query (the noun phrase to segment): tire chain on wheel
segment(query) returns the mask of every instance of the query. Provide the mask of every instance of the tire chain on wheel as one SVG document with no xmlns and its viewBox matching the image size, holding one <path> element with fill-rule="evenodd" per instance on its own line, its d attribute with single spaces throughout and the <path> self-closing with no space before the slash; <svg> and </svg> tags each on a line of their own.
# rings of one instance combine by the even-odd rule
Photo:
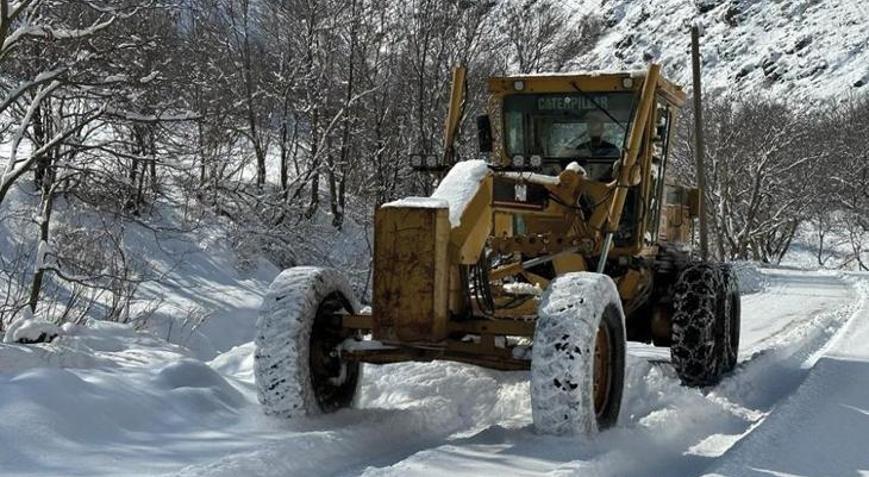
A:
<svg viewBox="0 0 869 477">
<path fill-rule="evenodd" d="M 716 384 L 720 379 L 722 368 L 720 364 L 721 343 L 716 343 L 716 335 L 722 338 L 721 330 L 718 326 L 719 307 L 723 289 L 722 274 L 718 266 L 704 262 L 690 264 L 681 272 L 674 288 L 671 356 L 673 364 L 682 382 L 689 386 L 704 386 Z"/>
<path fill-rule="evenodd" d="M 254 367 L 258 399 L 266 414 L 287 418 L 320 412 L 310 378 L 309 357 L 311 331 L 321 300 L 337 291 L 346 299 L 353 312 L 358 311 L 359 306 L 346 279 L 334 269 L 307 267 L 297 267 L 285 270 L 272 282 L 264 298 L 257 323 L 256 344 Z"/>
</svg>

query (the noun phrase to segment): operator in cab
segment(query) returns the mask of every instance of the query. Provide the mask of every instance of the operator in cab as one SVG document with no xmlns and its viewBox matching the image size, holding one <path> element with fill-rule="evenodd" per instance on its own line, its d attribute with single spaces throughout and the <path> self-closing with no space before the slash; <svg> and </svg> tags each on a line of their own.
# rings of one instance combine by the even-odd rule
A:
<svg viewBox="0 0 869 477">
<path fill-rule="evenodd" d="M 616 146 L 604 139 L 606 117 L 599 111 L 594 111 L 587 114 L 585 118 L 586 126 L 586 131 L 576 140 L 581 141 L 577 144 L 569 144 L 558 153 L 559 157 L 607 158 L 617 158 L 620 154 L 620 149 Z"/>
<path fill-rule="evenodd" d="M 588 114 L 586 120 L 588 135 L 588 141 L 581 143 L 578 147 L 581 156 L 587 152 L 587 157 L 598 158 L 617 157 L 621 154 L 618 147 L 605 140 L 603 137 L 605 130 L 605 120 L 602 113 L 596 111 Z"/>
<path fill-rule="evenodd" d="M 575 161 L 586 170 L 590 179 L 601 181 L 608 181 L 614 177 L 614 169 L 621 154 L 620 148 L 610 142 L 605 138 L 608 119 L 605 114 L 599 111 L 591 111 L 584 116 L 585 130 L 574 139 L 566 144 L 558 151 L 559 163 L 562 170 L 571 162 Z"/>
</svg>

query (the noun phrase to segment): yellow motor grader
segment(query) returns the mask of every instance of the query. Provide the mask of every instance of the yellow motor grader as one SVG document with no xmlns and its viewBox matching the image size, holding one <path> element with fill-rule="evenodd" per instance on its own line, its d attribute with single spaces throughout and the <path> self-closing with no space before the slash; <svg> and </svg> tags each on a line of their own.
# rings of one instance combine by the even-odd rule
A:
<svg viewBox="0 0 869 477">
<path fill-rule="evenodd" d="M 735 366 L 739 333 L 739 294 L 735 276 L 729 267 L 694 259 L 690 248 L 694 221 L 699 209 L 699 191 L 676 184 L 668 174 L 668 157 L 677 112 L 686 99 L 682 89 L 661 76 L 659 64 L 642 71 L 610 73 L 529 75 L 489 78 L 487 114 L 477 119 L 480 151 L 486 158 L 453 163 L 431 197 L 402 199 L 379 207 L 375 215 L 372 307 L 361 308 L 347 281 L 336 270 L 311 267 L 288 268 L 275 279 L 264 299 L 256 337 L 255 370 L 259 398 L 267 414 L 285 417 L 330 412 L 351 405 L 360 381 L 360 363 L 450 360 L 502 370 L 530 370 L 532 414 L 536 429 L 546 433 L 587 433 L 616 424 L 623 391 L 626 339 L 671 347 L 671 362 L 685 385 L 711 386 Z M 413 155 L 410 163 L 417 169 L 439 170 L 439 164 L 450 164 L 464 93 L 464 69 L 454 71 L 443 156 Z"/>
</svg>

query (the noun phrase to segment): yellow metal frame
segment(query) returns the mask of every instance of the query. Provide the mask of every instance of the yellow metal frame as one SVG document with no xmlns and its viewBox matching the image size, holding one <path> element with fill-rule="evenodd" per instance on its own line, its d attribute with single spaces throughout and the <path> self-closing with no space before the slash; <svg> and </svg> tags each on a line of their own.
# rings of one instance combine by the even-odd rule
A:
<svg viewBox="0 0 869 477">
<path fill-rule="evenodd" d="M 685 101 L 685 93 L 660 75 L 660 66 L 653 64 L 643 74 L 633 73 L 496 77 L 489 80 L 488 112 L 491 117 L 494 161 L 509 165 L 503 142 L 502 103 L 507 95 L 575 91 L 577 86 L 586 92 L 634 91 L 638 96 L 638 105 L 629 131 L 627 145 L 614 179 L 606 183 L 595 181 L 570 169 L 561 172 L 557 181 L 538 181 L 555 199 L 540 211 L 493 204 L 495 180 L 516 182 L 535 181 L 530 175 L 494 171 L 483 178 L 477 193 L 467 205 L 458 226 L 446 232 L 436 231 L 435 223 L 443 223 L 444 209 L 439 210 L 440 221 L 422 219 L 433 212 L 410 207 L 377 214 L 375 237 L 375 315 L 352 315 L 344 317 L 345 328 L 369 331 L 392 348 L 347 353 L 347 358 L 380 363 L 410 360 L 450 359 L 501 369 L 527 369 L 528 361 L 516 358 L 503 346 L 496 346 L 495 336 L 533 337 L 536 299 L 510 310 L 496 310 L 495 316 L 486 316 L 465 299 L 462 268 L 476 264 L 492 237 L 514 237 L 513 217 L 522 216 L 528 232 L 557 242 L 559 246 L 535 245 L 537 253 L 551 255 L 557 274 L 588 269 L 585 256 L 601 256 L 605 235 L 617 231 L 629 189 L 640 185 L 641 202 L 648 205 L 651 191 L 652 141 L 660 102 L 679 108 Z M 445 124 L 445 160 L 452 160 L 452 145 L 463 113 L 465 70 L 455 68 L 449 110 Z M 652 281 L 649 270 L 633 270 L 615 279 L 627 310 L 645 295 Z M 422 240 L 426 236 L 438 237 L 434 243 L 446 243 L 445 263 L 432 263 L 419 246 L 418 240 L 395 240 L 390 235 L 400 230 Z M 490 281 L 517 275 L 544 288 L 549 281 L 528 271 L 520 259 L 489 272 Z M 386 282 L 381 273 L 394 274 L 394 260 L 409 260 L 410 271 L 416 262 L 437 272 L 435 276 L 416 283 L 417 278 L 390 276 Z M 658 248 L 644 245 L 643 238 L 648 221 L 643 213 L 634 244 L 609 251 L 610 256 L 654 255 Z M 575 207 L 561 204 L 575 204 L 584 193 L 597 205 L 587 218 Z M 514 248 L 518 257 L 526 256 L 531 245 L 520 240 L 500 240 L 501 247 Z M 395 298 L 404 289 L 430 294 L 420 301 Z M 376 304 L 400 303 L 401 309 L 379 310 Z M 502 302 L 508 297 L 494 289 L 494 300 Z M 426 331 L 410 333 L 401 326 Z M 402 335 L 425 339 L 408 341 Z M 417 230 L 407 233 L 409 223 Z M 449 317 L 465 317 L 461 321 Z"/>
<path fill-rule="evenodd" d="M 455 155 L 454 150 L 455 136 L 463 114 L 465 97 L 466 73 L 466 68 L 459 66 L 452 69 L 452 76 L 450 100 L 445 126 L 444 143 L 444 164 L 452 164 Z"/>
</svg>

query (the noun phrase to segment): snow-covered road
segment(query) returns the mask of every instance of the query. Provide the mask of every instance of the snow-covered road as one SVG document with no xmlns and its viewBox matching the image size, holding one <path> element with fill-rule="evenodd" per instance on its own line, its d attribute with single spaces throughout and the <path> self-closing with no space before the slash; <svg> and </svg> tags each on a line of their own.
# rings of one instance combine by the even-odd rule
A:
<svg viewBox="0 0 869 477">
<path fill-rule="evenodd" d="M 578 442 L 574 439 L 537 436 L 531 430 L 527 405 L 514 409 L 513 425 L 497 424 L 471 436 L 450 440 L 435 448 L 428 448 L 389 466 L 365 469 L 365 475 L 511 475 L 698 475 L 720 460 L 727 460 L 726 451 L 736 442 L 760 424 L 780 402 L 798 388 L 808 372 L 805 365 L 812 355 L 820 351 L 838 329 L 853 315 L 860 300 L 854 289 L 835 275 L 778 270 L 767 272 L 770 286 L 765 292 L 746 296 L 743 301 L 742 349 L 738 371 L 713 390 L 706 393 L 680 386 L 673 370 L 667 364 L 668 350 L 632 344 L 629 349 L 627 388 L 620 425 L 589 442 Z M 729 475 L 742 475 L 738 468 L 728 471 Z"/>
<path fill-rule="evenodd" d="M 254 399 L 251 371 L 251 344 L 239 347 L 206 364 L 183 357 L 184 350 L 113 327 L 80 330 L 52 347 L 29 348 L 0 345 L 0 475 L 179 475 L 183 476 L 410 475 L 791 475 L 856 475 L 869 472 L 869 312 L 864 308 L 869 277 L 785 270 L 766 270 L 767 289 L 743 298 L 742 346 L 738 371 L 708 392 L 681 387 L 668 362 L 668 350 L 631 343 L 622 415 L 618 426 L 589 440 L 535 435 L 532 430 L 527 372 L 506 373 L 447 362 L 367 367 L 359 407 L 316 419 L 280 423 L 262 416 Z"/>
</svg>

